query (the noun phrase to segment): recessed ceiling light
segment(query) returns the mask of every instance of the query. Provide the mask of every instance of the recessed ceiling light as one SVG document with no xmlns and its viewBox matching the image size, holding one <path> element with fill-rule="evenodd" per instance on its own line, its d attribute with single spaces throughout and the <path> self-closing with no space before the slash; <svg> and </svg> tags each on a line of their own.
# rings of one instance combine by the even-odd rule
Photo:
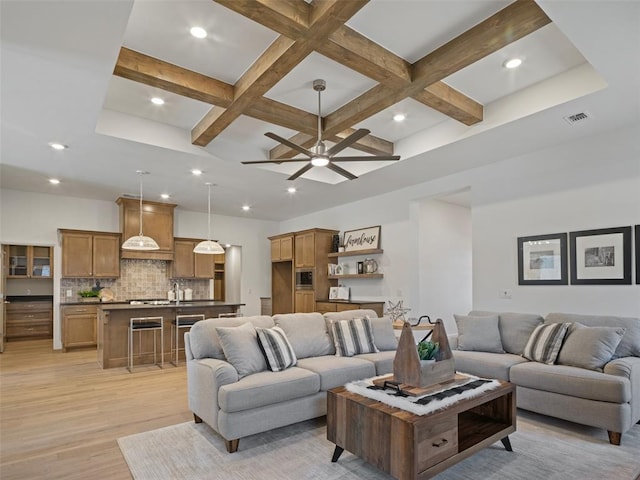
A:
<svg viewBox="0 0 640 480">
<path fill-rule="evenodd" d="M 192 174 L 197 176 L 202 175 L 203 171 L 198 169 L 192 169 L 191 172 Z"/>
<path fill-rule="evenodd" d="M 399 114 L 394 115 L 393 120 L 397 122 L 401 122 L 405 120 L 405 118 L 406 118 L 404 114 L 399 113 Z"/>
<path fill-rule="evenodd" d="M 170 197 L 170 195 L 165 193 L 163 193 L 162 195 L 161 193 L 161 198 L 166 200 L 167 199 L 171 198 Z"/>
<path fill-rule="evenodd" d="M 522 59 L 518 58 L 513 58 L 508 60 L 503 63 L 503 66 L 508 69 L 513 69 L 519 67 L 522 63 Z"/>
<path fill-rule="evenodd" d="M 165 102 L 162 98 L 158 97 L 153 97 L 151 100 L 152 103 L 156 105 L 163 105 Z"/>
<path fill-rule="evenodd" d="M 207 36 L 207 32 L 201 27 L 195 26 L 190 29 L 190 31 L 191 35 L 197 38 L 202 39 L 206 37 Z"/>
<path fill-rule="evenodd" d="M 287 192 L 292 194 L 295 193 L 296 193 L 297 189 L 294 187 L 289 187 L 287 190 Z"/>
<path fill-rule="evenodd" d="M 69 147 L 66 146 L 66 145 L 54 142 L 50 142 L 49 145 L 49 146 L 55 150 L 63 150 Z"/>
<path fill-rule="evenodd" d="M 60 180 L 55 178 L 51 178 L 50 180 L 49 178 L 49 183 L 56 185 L 60 183 Z"/>
<path fill-rule="evenodd" d="M 250 210 L 250 206 L 248 205 L 243 205 L 242 208 L 243 211 L 248 211 Z"/>
</svg>

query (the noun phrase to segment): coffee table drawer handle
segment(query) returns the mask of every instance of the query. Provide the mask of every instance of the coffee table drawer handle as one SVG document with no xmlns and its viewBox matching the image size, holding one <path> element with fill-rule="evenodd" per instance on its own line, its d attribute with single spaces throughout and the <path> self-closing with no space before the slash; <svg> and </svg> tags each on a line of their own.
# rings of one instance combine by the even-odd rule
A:
<svg viewBox="0 0 640 480">
<path fill-rule="evenodd" d="M 442 438 L 440 442 L 436 443 L 435 442 L 433 443 L 432 444 L 433 447 L 440 447 L 447 444 L 448 442 L 449 441 L 443 438 Z"/>
</svg>

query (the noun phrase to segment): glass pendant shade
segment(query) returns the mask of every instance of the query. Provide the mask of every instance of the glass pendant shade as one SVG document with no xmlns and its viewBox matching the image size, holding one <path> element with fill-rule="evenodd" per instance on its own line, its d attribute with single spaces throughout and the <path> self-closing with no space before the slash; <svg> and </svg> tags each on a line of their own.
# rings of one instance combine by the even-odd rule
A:
<svg viewBox="0 0 640 480">
<path fill-rule="evenodd" d="M 211 240 L 211 188 L 212 184 L 207 182 L 208 190 L 208 240 L 198 243 L 192 252 L 199 254 L 222 254 L 226 252 L 221 245 L 215 241 Z"/>
<path fill-rule="evenodd" d="M 148 172 L 138 171 L 137 172 L 140 176 L 140 195 L 139 218 L 139 235 L 130 237 L 123 243 L 121 248 L 125 250 L 133 250 L 142 251 L 159 250 L 160 248 L 156 241 L 149 237 L 143 235 L 143 205 L 142 182 L 142 175 Z"/>
</svg>

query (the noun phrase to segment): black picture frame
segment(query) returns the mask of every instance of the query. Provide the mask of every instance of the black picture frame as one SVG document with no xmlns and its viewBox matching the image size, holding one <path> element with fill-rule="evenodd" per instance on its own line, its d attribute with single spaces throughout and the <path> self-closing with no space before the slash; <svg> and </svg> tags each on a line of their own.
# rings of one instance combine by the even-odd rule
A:
<svg viewBox="0 0 640 480">
<path fill-rule="evenodd" d="M 632 226 L 620 227 L 570 232 L 571 262 L 571 285 L 631 285 L 631 236 Z"/>
<path fill-rule="evenodd" d="M 567 264 L 567 233 L 562 233 L 549 234 L 523 237 L 518 237 L 518 285 L 568 285 Z"/>
<path fill-rule="evenodd" d="M 636 244 L 636 285 L 640 285 L 640 225 L 635 225 L 635 231 L 634 236 Z"/>
</svg>

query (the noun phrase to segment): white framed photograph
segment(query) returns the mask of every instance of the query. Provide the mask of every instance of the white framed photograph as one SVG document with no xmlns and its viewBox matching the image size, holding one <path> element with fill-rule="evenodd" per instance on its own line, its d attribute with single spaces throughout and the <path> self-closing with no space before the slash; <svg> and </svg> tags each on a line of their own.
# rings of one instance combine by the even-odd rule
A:
<svg viewBox="0 0 640 480">
<path fill-rule="evenodd" d="M 631 226 L 625 227 L 570 232 L 571 254 L 571 283 L 576 285 L 585 284 L 631 284 Z"/>
<path fill-rule="evenodd" d="M 567 233 L 562 233 L 523 237 L 518 237 L 518 281 L 519 285 L 568 285 L 567 266 Z"/>
</svg>

